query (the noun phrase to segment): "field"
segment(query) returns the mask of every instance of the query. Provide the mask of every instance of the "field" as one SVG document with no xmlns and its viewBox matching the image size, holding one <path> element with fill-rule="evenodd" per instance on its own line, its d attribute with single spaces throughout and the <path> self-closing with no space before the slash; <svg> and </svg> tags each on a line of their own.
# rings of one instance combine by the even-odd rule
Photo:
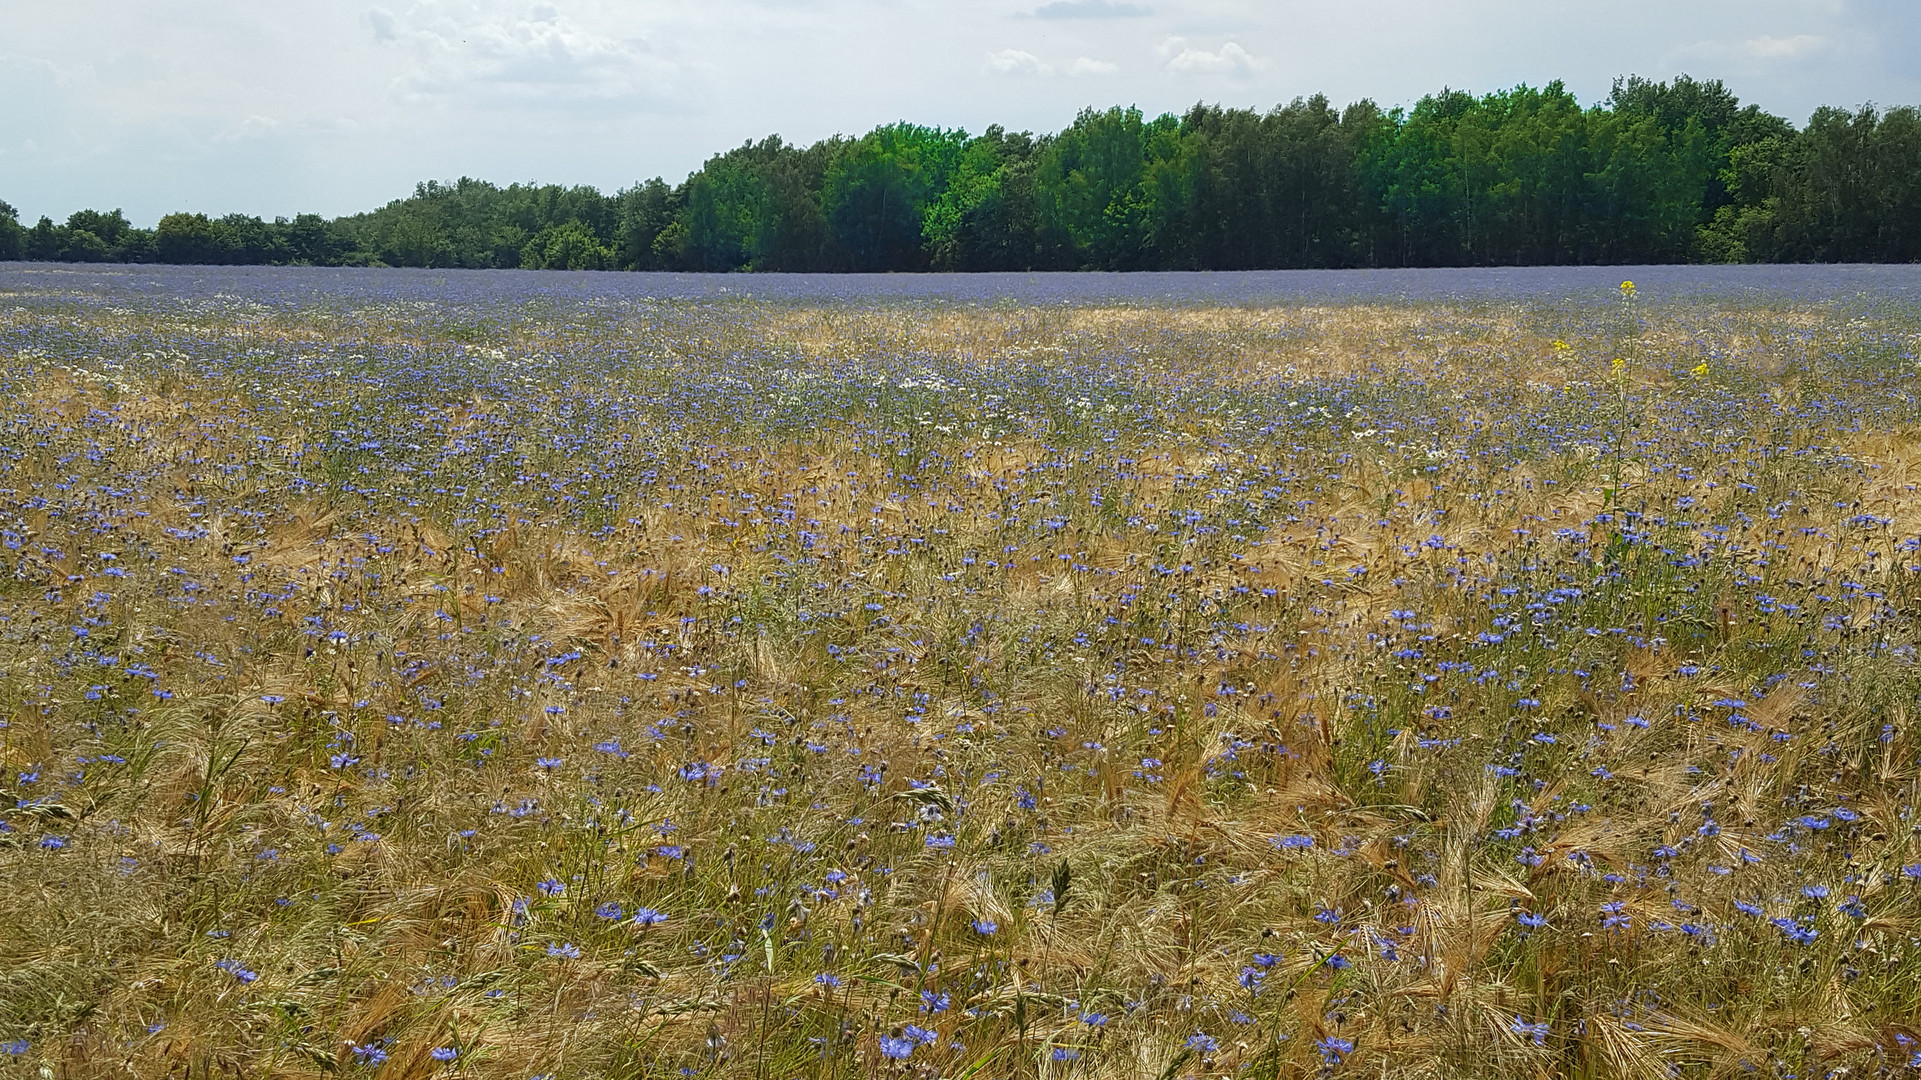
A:
<svg viewBox="0 0 1921 1080">
<path fill-rule="evenodd" d="M 361 276 L 362 290 L 173 288 L 159 269 L 109 290 L 11 271 L 0 292 L 0 1077 L 1079 1077 L 1880 1077 L 1921 1069 L 1920 703 L 1921 305 L 1891 298 L 1664 296 L 1646 282 L 1576 297 L 1264 301 L 514 294 L 510 277 Z"/>
</svg>

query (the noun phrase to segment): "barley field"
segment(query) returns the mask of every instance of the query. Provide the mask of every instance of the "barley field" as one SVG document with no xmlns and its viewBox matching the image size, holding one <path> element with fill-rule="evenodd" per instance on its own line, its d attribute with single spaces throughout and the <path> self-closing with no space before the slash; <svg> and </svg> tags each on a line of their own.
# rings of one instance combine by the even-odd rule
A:
<svg viewBox="0 0 1921 1080">
<path fill-rule="evenodd" d="M 0 296 L 0 1077 L 1002 1078 L 1902 1076 L 1921 1070 L 1921 678 L 1916 649 L 1921 600 L 1921 304 L 1887 297 L 1687 294 L 1611 284 L 1576 296 L 1232 300 L 515 293 L 511 277 L 361 276 L 362 289 L 177 287 L 149 269 L 112 288 L 9 270 Z"/>
</svg>

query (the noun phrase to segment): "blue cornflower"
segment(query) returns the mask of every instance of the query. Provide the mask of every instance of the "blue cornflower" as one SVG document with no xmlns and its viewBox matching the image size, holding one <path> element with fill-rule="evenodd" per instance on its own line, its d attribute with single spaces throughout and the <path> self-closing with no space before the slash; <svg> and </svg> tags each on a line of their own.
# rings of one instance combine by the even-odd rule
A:
<svg viewBox="0 0 1921 1080">
<path fill-rule="evenodd" d="M 1811 945 L 1819 934 L 1811 926 L 1802 924 L 1791 918 L 1780 917 L 1769 920 L 1791 941 L 1798 945 Z"/>
<path fill-rule="evenodd" d="M 1545 1022 L 1541 1023 L 1529 1023 L 1517 1013 L 1510 1028 L 1517 1034 L 1532 1037 L 1533 1044 L 1537 1046 L 1545 1046 L 1545 1036 L 1551 1031 L 1551 1025 Z"/>
<path fill-rule="evenodd" d="M 228 973 L 242 984 L 255 982 L 259 977 L 257 972 L 245 968 L 239 961 L 231 959 L 223 959 L 215 963 L 215 967 Z"/>
<path fill-rule="evenodd" d="M 1352 1053 L 1355 1044 L 1350 1040 L 1331 1036 L 1317 1041 L 1315 1045 L 1325 1064 L 1332 1065 L 1340 1064 L 1348 1054 Z"/>
</svg>

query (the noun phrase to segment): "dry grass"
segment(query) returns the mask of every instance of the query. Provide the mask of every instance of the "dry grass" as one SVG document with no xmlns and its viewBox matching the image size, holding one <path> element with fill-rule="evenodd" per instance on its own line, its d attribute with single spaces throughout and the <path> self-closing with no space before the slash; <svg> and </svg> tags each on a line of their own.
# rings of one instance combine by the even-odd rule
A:
<svg viewBox="0 0 1921 1080">
<path fill-rule="evenodd" d="M 1633 313 L 1361 305 L 1280 309 L 684 306 L 476 316 L 452 345 L 439 305 L 275 313 L 206 307 L 73 314 L 50 303 L 0 313 L 10 341 L 4 518 L 0 967 L 0 1074 L 505 1076 L 1716 1076 L 1898 1073 L 1919 1048 L 1914 641 L 1917 424 L 1910 324 L 1820 309 L 1669 306 Z"/>
</svg>

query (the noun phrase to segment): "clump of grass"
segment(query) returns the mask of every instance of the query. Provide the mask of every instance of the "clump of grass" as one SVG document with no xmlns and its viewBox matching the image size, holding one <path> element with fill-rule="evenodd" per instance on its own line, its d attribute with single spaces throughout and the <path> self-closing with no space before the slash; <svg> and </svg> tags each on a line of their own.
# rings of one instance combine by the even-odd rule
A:
<svg viewBox="0 0 1921 1080">
<path fill-rule="evenodd" d="M 1915 1066 L 1921 994 L 1915 915 L 1917 460 L 1911 313 L 1638 302 L 1628 351 L 1618 310 L 1424 306 L 1267 309 L 718 304 L 441 311 L 426 300 L 320 311 L 167 304 L 88 313 L 47 297 L 11 311 L 0 561 L 0 816 L 0 1068 L 27 1075 L 948 1076 L 1891 1074 Z"/>
</svg>

